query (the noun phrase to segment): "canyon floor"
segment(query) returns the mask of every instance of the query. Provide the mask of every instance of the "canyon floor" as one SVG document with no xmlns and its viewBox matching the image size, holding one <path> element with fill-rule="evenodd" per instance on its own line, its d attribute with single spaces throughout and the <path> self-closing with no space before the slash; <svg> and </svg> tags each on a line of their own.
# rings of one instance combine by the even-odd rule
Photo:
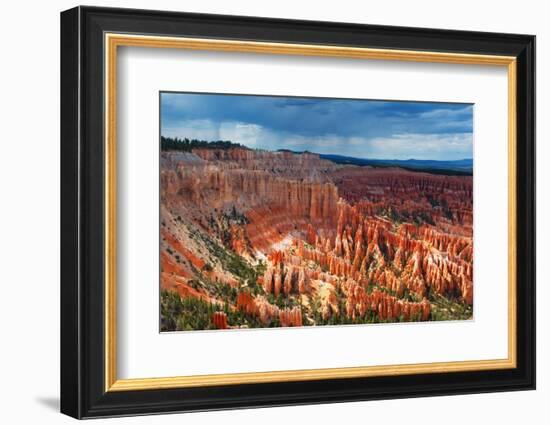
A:
<svg viewBox="0 0 550 425">
<path fill-rule="evenodd" d="M 337 164 L 311 153 L 269 152 L 236 147 L 225 149 L 200 148 L 187 151 L 161 151 L 160 259 L 161 265 L 161 331 L 172 331 L 331 325 L 472 319 L 473 310 L 472 176 L 439 175 L 388 167 L 381 168 Z"/>
</svg>

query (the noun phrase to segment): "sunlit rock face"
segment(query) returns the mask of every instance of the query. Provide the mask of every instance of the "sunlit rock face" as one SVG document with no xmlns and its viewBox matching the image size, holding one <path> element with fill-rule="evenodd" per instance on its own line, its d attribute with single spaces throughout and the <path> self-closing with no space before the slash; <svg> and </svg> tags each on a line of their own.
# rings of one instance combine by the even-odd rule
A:
<svg viewBox="0 0 550 425">
<path fill-rule="evenodd" d="M 471 318 L 473 302 L 472 176 L 437 175 L 394 168 L 378 168 L 338 165 L 310 153 L 271 152 L 242 149 L 197 149 L 187 153 L 163 152 L 161 156 L 161 220 L 160 237 L 161 287 L 186 299 L 200 300 L 197 309 L 211 312 L 202 325 L 218 329 L 273 326 L 278 327 L 406 321 L 423 321 Z"/>
</svg>

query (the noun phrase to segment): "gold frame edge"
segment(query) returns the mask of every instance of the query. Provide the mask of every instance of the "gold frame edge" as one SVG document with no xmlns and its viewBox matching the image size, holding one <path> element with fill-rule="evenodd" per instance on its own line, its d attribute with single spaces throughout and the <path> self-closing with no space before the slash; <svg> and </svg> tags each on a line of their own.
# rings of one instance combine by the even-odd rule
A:
<svg viewBox="0 0 550 425">
<path fill-rule="evenodd" d="M 104 37 L 105 55 L 105 127 L 104 131 L 105 163 L 105 327 L 105 372 L 104 377 L 105 391 L 126 391 L 279 382 L 403 375 L 422 373 L 437 373 L 507 369 L 517 367 L 516 346 L 516 251 L 516 198 L 516 92 L 517 78 L 515 57 L 471 54 L 332 46 L 191 38 L 168 37 L 106 33 Z M 504 359 L 351 367 L 262 372 L 125 379 L 117 379 L 116 326 L 116 161 L 116 122 L 117 52 L 119 46 L 219 51 L 290 55 L 335 57 L 361 59 L 480 65 L 506 66 L 508 73 L 508 358 Z"/>
</svg>

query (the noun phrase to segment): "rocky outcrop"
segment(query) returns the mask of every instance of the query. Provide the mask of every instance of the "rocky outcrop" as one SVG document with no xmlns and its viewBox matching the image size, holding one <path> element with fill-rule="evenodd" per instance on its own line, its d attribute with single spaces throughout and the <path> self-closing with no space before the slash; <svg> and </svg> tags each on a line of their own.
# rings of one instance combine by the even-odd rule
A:
<svg viewBox="0 0 550 425">
<path fill-rule="evenodd" d="M 301 266 L 293 266 L 290 259 L 289 264 L 284 263 L 286 257 L 282 257 L 279 261 L 273 259 L 268 263 L 267 268 L 261 280 L 265 292 L 273 294 L 277 296 L 282 293 L 286 296 L 293 294 L 304 294 L 308 292 L 310 288 L 310 278 L 306 272 L 305 267 Z M 282 254 L 279 251 L 274 254 Z"/>
<path fill-rule="evenodd" d="M 212 322 L 216 329 L 227 329 L 228 327 L 227 317 L 226 313 L 218 311 L 217 311 L 213 313 L 212 318 Z"/>
<path fill-rule="evenodd" d="M 205 210 L 221 209 L 235 206 L 241 211 L 250 211 L 254 214 L 255 208 L 259 210 L 261 217 L 261 207 L 269 207 L 275 209 L 282 209 L 290 219 L 304 218 L 312 222 L 332 222 L 336 211 L 338 196 L 336 187 L 331 183 L 322 183 L 314 181 L 298 181 L 276 176 L 263 171 L 251 171 L 207 165 L 203 166 L 186 166 L 179 164 L 176 170 L 163 170 L 161 174 L 161 183 L 163 198 L 176 198 L 178 203 L 187 202 L 200 205 Z"/>
<path fill-rule="evenodd" d="M 161 159 L 161 288 L 178 292 L 183 297 L 193 297 L 240 312 L 239 325 L 228 323 L 227 315 L 214 313 L 211 324 L 221 329 L 247 325 L 247 318 L 257 326 L 300 326 L 321 323 L 352 323 L 433 320 L 436 297 L 472 307 L 473 298 L 472 177 L 445 176 L 401 170 L 336 165 L 313 154 L 257 151 L 246 149 L 196 149 L 191 153 L 163 153 Z"/>
<path fill-rule="evenodd" d="M 269 325 L 274 318 L 279 316 L 279 308 L 271 303 L 263 296 L 255 297 L 255 303 L 257 307 L 257 315 L 260 321 L 265 325 Z"/>
<path fill-rule="evenodd" d="M 246 314 L 255 315 L 258 313 L 258 309 L 252 296 L 249 292 L 240 292 L 237 297 L 236 304 L 238 310 Z"/>
<path fill-rule="evenodd" d="M 473 193 L 472 176 L 447 176 L 416 172 L 411 172 L 396 168 L 367 169 L 359 167 L 344 167 L 333 173 L 333 182 L 338 188 L 340 195 L 352 205 L 356 205 L 366 213 L 370 215 L 388 215 L 403 221 L 413 221 L 418 218 L 424 221 L 466 236 L 471 235 L 473 219 L 472 211 L 473 205 Z"/>
<path fill-rule="evenodd" d="M 329 273 L 344 278 L 351 278 L 363 284 L 374 284 L 388 288 L 398 296 L 402 296 L 406 289 L 420 297 L 426 296 L 428 289 L 443 296 L 453 296 L 457 294 L 468 304 L 473 304 L 472 265 L 473 246 L 471 238 L 443 233 L 428 225 L 415 226 L 407 223 L 396 226 L 384 218 L 367 216 L 357 206 L 351 207 L 345 200 L 338 203 L 338 220 L 335 235 L 326 237 L 322 232 L 317 233 L 310 227 L 306 232 L 310 247 L 301 241 L 296 251 L 301 258 L 315 262 L 328 269 Z"/>
<path fill-rule="evenodd" d="M 302 326 L 302 313 L 300 307 L 295 307 L 291 309 L 289 307 L 279 311 L 279 319 L 281 327 L 291 327 Z"/>
<path fill-rule="evenodd" d="M 403 300 L 376 289 L 369 293 L 362 287 L 353 282 L 347 282 L 344 286 L 347 295 L 346 302 L 346 314 L 353 319 L 357 316 L 362 317 L 368 314 L 376 315 L 380 321 L 393 321 L 397 320 L 406 321 L 425 321 L 429 319 L 431 310 L 429 301 L 425 298 L 420 302 L 411 302 Z"/>
<path fill-rule="evenodd" d="M 286 307 L 282 309 L 269 303 L 264 297 L 260 296 L 255 298 L 248 292 L 240 292 L 237 298 L 236 304 L 239 311 L 251 316 L 258 317 L 264 325 L 269 325 L 274 319 L 278 319 L 280 326 L 287 327 L 291 327 L 302 326 L 302 310 L 298 307 L 290 308 Z"/>
<path fill-rule="evenodd" d="M 284 151 L 275 152 L 236 148 L 224 150 L 216 149 L 193 149 L 194 156 L 211 163 L 222 164 L 226 165 L 229 164 L 247 170 L 269 171 L 272 175 L 282 175 L 287 178 L 298 179 L 313 179 L 323 181 L 328 180 L 327 174 L 337 170 L 338 166 L 330 161 L 320 159 L 319 155 L 307 152 L 298 154 L 292 152 Z"/>
</svg>

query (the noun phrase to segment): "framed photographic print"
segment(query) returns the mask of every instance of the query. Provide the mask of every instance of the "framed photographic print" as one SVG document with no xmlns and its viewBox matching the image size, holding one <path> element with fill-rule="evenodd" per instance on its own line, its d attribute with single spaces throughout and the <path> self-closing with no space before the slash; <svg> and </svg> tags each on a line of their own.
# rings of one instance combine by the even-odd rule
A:
<svg viewBox="0 0 550 425">
<path fill-rule="evenodd" d="M 61 412 L 79 418 L 530 389 L 535 388 L 535 233 L 534 36 L 120 9 L 78 7 L 61 13 L 61 189 L 62 193 L 61 370 Z"/>
</svg>

